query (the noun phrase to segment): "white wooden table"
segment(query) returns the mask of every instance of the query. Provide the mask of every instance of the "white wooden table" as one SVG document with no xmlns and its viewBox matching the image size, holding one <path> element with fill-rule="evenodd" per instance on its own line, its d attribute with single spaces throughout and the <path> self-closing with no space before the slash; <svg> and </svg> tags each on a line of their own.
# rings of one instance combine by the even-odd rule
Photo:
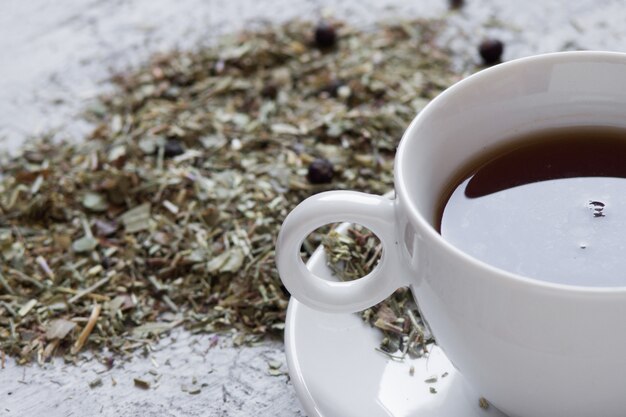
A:
<svg viewBox="0 0 626 417">
<path fill-rule="evenodd" d="M 380 19 L 445 16 L 447 0 L 414 1 L 396 0 L 348 0 L 336 6 L 332 0 L 60 0 L 3 0 L 0 5 L 0 138 L 5 137 L 4 145 L 14 149 L 27 136 L 38 131 L 62 127 L 62 133 L 78 139 L 89 129 L 75 116 L 88 99 L 111 87 L 104 82 L 111 70 L 135 66 L 154 52 L 212 42 L 220 34 L 235 31 L 259 21 L 280 21 L 295 17 L 316 20 L 324 10 L 358 25 L 368 26 Z M 120 416 L 172 416 L 287 417 L 304 415 L 286 375 L 270 376 L 268 362 L 279 361 L 286 372 L 283 347 L 279 341 L 267 342 L 255 347 L 233 348 L 225 337 L 212 349 L 210 336 L 191 336 L 178 331 L 145 357 L 139 355 L 130 362 L 116 361 L 110 371 L 94 360 L 75 366 L 56 361 L 42 369 L 37 366 L 18 367 L 10 357 L 5 369 L 0 369 L 0 416 Z M 478 58 L 474 47 L 484 35 L 497 36 L 506 42 L 505 58 L 510 59 L 535 53 L 581 48 L 626 51 L 626 11 L 621 0 L 551 0 L 519 3 L 506 0 L 466 0 L 467 5 L 462 12 L 448 15 L 449 27 L 441 41 L 453 47 L 459 63 Z M 143 378 L 151 383 L 150 389 L 144 390 L 134 386 L 133 378 Z"/>
</svg>

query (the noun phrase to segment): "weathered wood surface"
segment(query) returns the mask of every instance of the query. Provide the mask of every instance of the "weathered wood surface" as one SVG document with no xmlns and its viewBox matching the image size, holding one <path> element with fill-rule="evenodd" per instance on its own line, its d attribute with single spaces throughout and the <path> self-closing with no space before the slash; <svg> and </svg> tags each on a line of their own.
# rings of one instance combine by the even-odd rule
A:
<svg viewBox="0 0 626 417">
<path fill-rule="evenodd" d="M 47 129 L 63 127 L 64 134 L 79 139 L 88 128 L 75 116 L 87 100 L 110 87 L 104 82 L 111 71 L 134 66 L 156 51 L 211 42 L 220 34 L 235 31 L 256 21 L 282 21 L 290 18 L 317 19 L 322 11 L 329 10 L 336 16 L 364 26 L 381 19 L 424 16 L 443 16 L 446 12 L 446 0 L 408 2 L 403 0 L 351 0 L 339 3 L 329 0 L 108 0 L 104 1 L 62 0 L 51 2 L 44 0 L 7 0 L 0 3 L 0 136 L 5 146 L 14 148 L 28 135 Z M 167 338 L 154 352 L 127 362 L 116 361 L 111 371 L 95 361 L 76 366 L 56 362 L 41 369 L 37 366 L 19 367 L 9 358 L 4 369 L 0 369 L 0 416 L 168 416 L 291 417 L 304 415 L 286 376 L 269 376 L 268 361 L 286 362 L 281 342 L 268 342 L 253 348 L 232 348 L 225 342 L 211 349 L 209 336 L 191 336 L 178 332 L 174 338 Z M 505 59 L 510 59 L 535 53 L 571 49 L 602 49 L 626 51 L 626 11 L 621 0 L 552 0 L 522 3 L 505 0 L 466 0 L 467 7 L 447 17 L 450 27 L 442 41 L 450 44 L 459 60 L 477 59 L 475 44 L 488 33 L 506 41 Z M 134 386 L 133 378 L 143 378 L 152 384 L 148 391 Z M 101 379 L 102 386 L 89 387 L 97 378 Z"/>
</svg>

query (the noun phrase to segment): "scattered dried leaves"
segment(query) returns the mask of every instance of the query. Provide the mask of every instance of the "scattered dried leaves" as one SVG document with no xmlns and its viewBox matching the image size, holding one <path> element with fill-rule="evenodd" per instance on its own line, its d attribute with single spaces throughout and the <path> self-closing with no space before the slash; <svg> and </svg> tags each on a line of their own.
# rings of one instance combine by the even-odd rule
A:
<svg viewBox="0 0 626 417">
<path fill-rule="evenodd" d="M 273 262 L 275 238 L 283 218 L 298 203 L 309 195 L 328 189 L 352 189 L 381 194 L 391 189 L 394 151 L 404 129 L 426 102 L 458 77 L 450 69 L 447 51 L 433 43 L 440 21 L 413 21 L 362 31 L 335 22 L 337 46 L 329 51 L 311 46 L 313 29 L 309 23 L 297 22 L 223 39 L 215 48 L 157 56 L 140 70 L 114 78 L 119 88 L 86 111 L 97 127 L 83 143 L 65 143 L 43 138 L 26 145 L 18 157 L 6 157 L 0 167 L 0 350 L 18 357 L 22 364 L 34 358 L 43 361 L 58 348 L 70 356 L 88 344 L 126 353 L 145 345 L 179 323 L 195 333 L 236 329 L 236 345 L 283 330 L 288 297 L 280 282 Z M 389 305 L 384 321 L 376 319 L 383 307 L 368 310 L 363 316 L 390 335 L 410 319 L 410 295 L 401 291 Z M 319 157 L 332 163 L 332 182 L 312 185 L 307 179 L 309 165 Z M 389 352 L 399 339 L 389 338 Z"/>
</svg>

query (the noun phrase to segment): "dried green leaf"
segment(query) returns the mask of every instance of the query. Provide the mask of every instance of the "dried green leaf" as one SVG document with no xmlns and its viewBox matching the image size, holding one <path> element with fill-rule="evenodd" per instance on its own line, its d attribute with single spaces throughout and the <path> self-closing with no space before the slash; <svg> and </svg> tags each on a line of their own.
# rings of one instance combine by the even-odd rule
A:
<svg viewBox="0 0 626 417">
<path fill-rule="evenodd" d="M 75 252 L 80 253 L 92 252 L 98 245 L 98 241 L 94 237 L 90 236 L 85 236 L 76 240 L 72 243 L 72 247 Z"/>
<path fill-rule="evenodd" d="M 300 133 L 299 129 L 295 127 L 288 124 L 280 123 L 276 123 L 271 126 L 271 130 L 273 133 L 280 134 L 298 135 Z"/>
<path fill-rule="evenodd" d="M 180 322 L 148 322 L 134 328 L 132 332 L 134 337 L 142 338 L 146 337 L 150 335 L 158 335 L 168 331 L 180 324 Z"/>
<path fill-rule="evenodd" d="M 89 387 L 92 389 L 99 387 L 103 385 L 103 382 L 101 378 L 97 378 L 89 382 Z"/>
<path fill-rule="evenodd" d="M 46 327 L 46 338 L 49 340 L 57 339 L 62 340 L 76 327 L 76 323 L 63 319 L 55 319 L 50 321 Z"/>
<path fill-rule="evenodd" d="M 207 264 L 207 271 L 211 273 L 220 272 L 229 272 L 233 273 L 239 271 L 243 264 L 244 258 L 243 251 L 239 248 L 233 248 L 222 253 L 216 257 L 212 258 Z"/>
<path fill-rule="evenodd" d="M 20 308 L 18 312 L 18 316 L 22 317 L 26 316 L 37 304 L 39 302 L 35 299 L 32 299 L 27 302 Z"/>
<path fill-rule="evenodd" d="M 89 192 L 84 195 L 82 202 L 83 206 L 89 210 L 97 212 L 106 211 L 108 207 L 108 203 L 104 195 L 97 193 Z"/>
<path fill-rule="evenodd" d="M 135 386 L 141 389 L 147 390 L 150 389 L 151 385 L 150 382 L 140 378 L 134 378 L 133 381 Z"/>
<path fill-rule="evenodd" d="M 149 137 L 143 137 L 138 141 L 138 145 L 141 150 L 147 155 L 151 155 L 155 153 L 158 147 L 165 145 L 165 139 L 161 137 L 153 137 L 147 136 Z"/>
<path fill-rule="evenodd" d="M 135 233 L 149 228 L 150 213 L 151 207 L 151 203 L 144 203 L 124 213 L 120 218 L 124 225 L 127 233 Z"/>
</svg>

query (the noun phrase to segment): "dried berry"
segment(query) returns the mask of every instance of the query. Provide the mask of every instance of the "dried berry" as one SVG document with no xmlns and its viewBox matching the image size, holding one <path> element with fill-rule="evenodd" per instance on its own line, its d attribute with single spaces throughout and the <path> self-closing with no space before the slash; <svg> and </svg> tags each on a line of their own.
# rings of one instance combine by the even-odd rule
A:
<svg viewBox="0 0 626 417">
<path fill-rule="evenodd" d="M 272 83 L 268 83 L 262 88 L 261 93 L 262 97 L 267 98 L 274 99 L 276 98 L 278 93 L 278 89 L 276 85 Z"/>
<path fill-rule="evenodd" d="M 170 139 L 165 143 L 164 148 L 164 156 L 167 158 L 175 157 L 184 153 L 184 150 L 179 140 L 174 139 Z"/>
<path fill-rule="evenodd" d="M 479 48 L 479 52 L 485 65 L 492 65 L 500 62 L 504 48 L 504 44 L 500 40 L 496 39 L 486 39 L 481 42 Z"/>
<path fill-rule="evenodd" d="M 344 84 L 342 81 L 338 80 L 332 80 L 329 84 L 323 87 L 320 91 L 320 92 L 325 93 L 334 98 L 338 97 L 338 91 Z"/>
<path fill-rule="evenodd" d="M 108 370 L 109 370 L 113 368 L 115 362 L 115 358 L 112 356 L 108 356 L 104 358 L 103 359 L 102 361 Z"/>
<path fill-rule="evenodd" d="M 460 9 L 464 4 L 464 0 L 449 0 L 449 8 L 454 10 L 455 9 Z"/>
<path fill-rule="evenodd" d="M 322 158 L 317 158 L 309 166 L 307 178 L 310 183 L 315 184 L 322 184 L 331 182 L 334 174 L 334 171 L 332 163 L 326 159 Z"/>
<path fill-rule="evenodd" d="M 316 26 L 314 35 L 315 45 L 322 49 L 326 49 L 331 48 L 335 45 L 337 36 L 335 28 L 327 22 L 321 22 Z"/>
</svg>

